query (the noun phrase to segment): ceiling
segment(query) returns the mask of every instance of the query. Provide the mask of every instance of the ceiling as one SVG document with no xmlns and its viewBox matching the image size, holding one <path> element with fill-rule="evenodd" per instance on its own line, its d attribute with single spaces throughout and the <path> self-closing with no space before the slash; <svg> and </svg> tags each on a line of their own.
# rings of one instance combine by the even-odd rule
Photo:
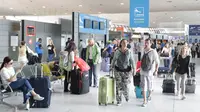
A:
<svg viewBox="0 0 200 112">
<path fill-rule="evenodd" d="M 124 24 L 128 25 L 129 23 L 129 0 L 55 0 L 42 0 L 0 0 L 0 4 L 4 4 L 0 6 L 0 15 L 25 16 L 29 15 L 29 16 L 33 15 L 37 16 L 56 15 L 68 15 L 72 13 L 73 11 L 85 13 L 90 14 L 95 14 L 109 19 L 113 21 L 113 23 Z M 172 23 L 172 27 L 173 27 L 174 23 L 179 24 L 195 24 L 200 23 L 199 21 L 200 15 L 200 0 L 150 0 L 150 26 L 153 27 L 160 27 L 167 24 Z"/>
</svg>

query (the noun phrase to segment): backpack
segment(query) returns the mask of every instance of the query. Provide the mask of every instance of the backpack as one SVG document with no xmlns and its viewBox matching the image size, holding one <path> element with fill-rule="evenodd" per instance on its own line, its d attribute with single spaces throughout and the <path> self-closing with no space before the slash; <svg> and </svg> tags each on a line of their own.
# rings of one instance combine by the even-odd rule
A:
<svg viewBox="0 0 200 112">
<path fill-rule="evenodd" d="M 153 51 L 151 50 L 146 53 L 144 53 L 144 54 L 141 61 L 141 67 L 143 71 L 147 71 L 151 70 L 152 66 L 152 63 L 150 58 L 148 54 Z"/>
<path fill-rule="evenodd" d="M 122 51 L 118 50 L 119 54 L 117 60 L 117 70 L 121 71 L 122 70 L 126 70 L 127 68 L 128 72 L 131 68 L 130 67 L 132 66 L 128 65 L 130 57 L 131 52 L 129 50 L 125 52 L 125 55 Z"/>
</svg>

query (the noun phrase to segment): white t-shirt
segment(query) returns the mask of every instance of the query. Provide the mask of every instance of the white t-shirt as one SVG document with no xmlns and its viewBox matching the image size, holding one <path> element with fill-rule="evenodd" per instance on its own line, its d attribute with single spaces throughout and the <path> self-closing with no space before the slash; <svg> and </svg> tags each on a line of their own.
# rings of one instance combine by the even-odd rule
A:
<svg viewBox="0 0 200 112">
<path fill-rule="evenodd" d="M 149 76 L 153 76 L 153 74 L 155 70 L 155 65 L 158 64 L 158 67 L 160 63 L 158 54 L 156 50 L 152 49 L 151 50 L 153 51 L 149 51 L 151 52 L 147 51 L 150 52 L 148 54 L 149 57 L 153 65 L 152 66 L 151 70 L 147 71 L 143 71 L 141 67 L 141 69 L 140 74 L 141 72 L 141 75 Z M 146 51 L 145 53 L 147 53 Z"/>
<path fill-rule="evenodd" d="M 3 86 L 5 87 L 3 88 L 7 88 L 7 86 L 5 86 L 10 84 L 10 82 L 6 81 L 15 75 L 15 71 L 13 67 L 7 68 L 4 67 L 4 69 L 3 67 L 0 73 L 1 79 L 3 84 L 7 84 Z M 15 82 L 17 80 L 16 78 Z"/>
<path fill-rule="evenodd" d="M 80 43 L 81 48 L 86 48 L 87 47 L 85 43 L 82 41 Z"/>
<path fill-rule="evenodd" d="M 92 47 L 89 47 L 89 59 L 93 59 L 92 51 Z"/>
</svg>

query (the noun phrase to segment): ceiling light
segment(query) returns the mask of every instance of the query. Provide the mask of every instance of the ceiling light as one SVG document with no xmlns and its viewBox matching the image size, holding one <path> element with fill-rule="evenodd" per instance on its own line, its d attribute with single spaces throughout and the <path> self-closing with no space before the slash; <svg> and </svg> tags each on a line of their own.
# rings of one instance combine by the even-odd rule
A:
<svg viewBox="0 0 200 112">
<path fill-rule="evenodd" d="M 166 2 L 171 3 L 173 2 L 169 0 L 169 1 Z"/>
<path fill-rule="evenodd" d="M 38 14 L 33 14 L 36 15 Z"/>
<path fill-rule="evenodd" d="M 82 5 L 79 5 L 79 7 L 82 7 Z"/>
<path fill-rule="evenodd" d="M 42 6 L 42 8 L 47 8 L 44 6 Z"/>
<path fill-rule="evenodd" d="M 155 24 L 157 22 L 152 22 Z"/>
<path fill-rule="evenodd" d="M 64 13 L 67 14 L 69 13 Z"/>
<path fill-rule="evenodd" d="M 173 17 L 169 17 L 172 19 L 173 19 Z"/>
<path fill-rule="evenodd" d="M 10 10 L 13 10 L 13 8 L 10 8 Z"/>
<path fill-rule="evenodd" d="M 102 12 L 97 12 L 100 14 Z"/>
<path fill-rule="evenodd" d="M 124 5 L 124 3 L 120 3 L 120 5 Z"/>
</svg>

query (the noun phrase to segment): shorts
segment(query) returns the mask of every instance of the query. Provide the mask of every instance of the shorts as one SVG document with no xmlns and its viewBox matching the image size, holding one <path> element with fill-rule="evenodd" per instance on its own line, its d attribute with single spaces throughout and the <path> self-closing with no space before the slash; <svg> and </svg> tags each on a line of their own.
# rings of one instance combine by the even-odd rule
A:
<svg viewBox="0 0 200 112">
<path fill-rule="evenodd" d="M 153 90 L 153 76 L 149 76 L 141 75 L 140 79 L 141 77 L 141 87 L 143 91 L 148 91 L 146 90 L 151 91 Z"/>
<path fill-rule="evenodd" d="M 28 58 L 27 60 L 26 56 L 23 56 L 18 58 L 18 62 L 21 64 L 25 64 L 24 65 L 28 63 Z"/>
</svg>

